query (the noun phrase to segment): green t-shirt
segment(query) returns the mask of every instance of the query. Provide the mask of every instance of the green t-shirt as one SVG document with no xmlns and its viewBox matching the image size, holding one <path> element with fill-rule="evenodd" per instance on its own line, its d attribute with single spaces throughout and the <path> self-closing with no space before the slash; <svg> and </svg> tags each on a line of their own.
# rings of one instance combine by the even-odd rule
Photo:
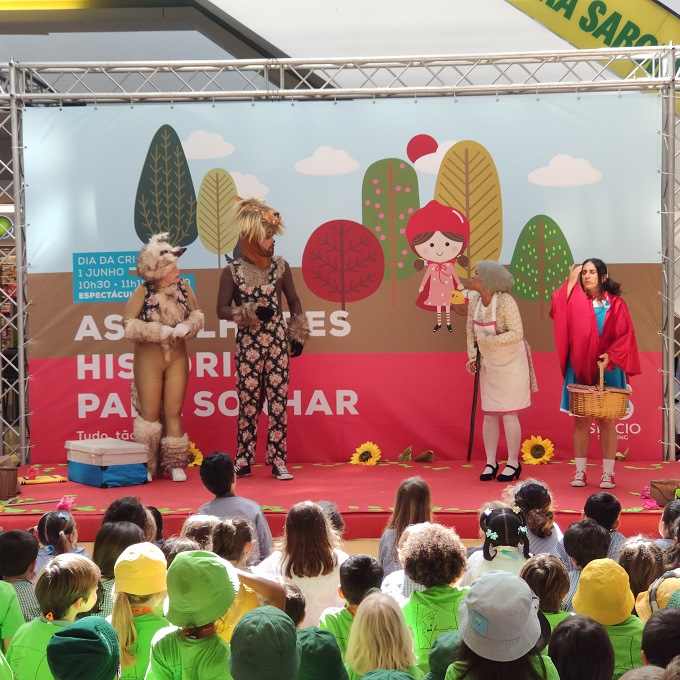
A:
<svg viewBox="0 0 680 680">
<path fill-rule="evenodd" d="M 328 630 L 334 635 L 340 649 L 342 661 L 344 662 L 347 648 L 347 644 L 351 627 L 354 617 L 346 606 L 343 608 L 327 608 L 321 615 L 318 627 L 322 630 Z"/>
<path fill-rule="evenodd" d="M 217 635 L 199 639 L 191 639 L 180 636 L 176 627 L 170 626 L 159 631 L 153 638 L 150 661 L 145 680 L 233 680 L 229 669 L 230 653 L 229 644 Z"/>
<path fill-rule="evenodd" d="M 631 615 L 626 620 L 619 624 L 611 626 L 604 626 L 608 634 L 614 650 L 615 662 L 613 680 L 617 680 L 630 669 L 642 666 L 644 663 L 641 656 L 641 642 L 644 625 L 643 621 L 637 617 Z"/>
<path fill-rule="evenodd" d="M 121 667 L 121 680 L 143 680 L 149 665 L 151 650 L 152 639 L 159 630 L 170 626 L 169 622 L 164 618 L 152 613 L 134 616 L 134 623 L 137 634 L 136 642 L 130 647 L 130 652 L 136 655 L 135 663 L 131 666 L 125 667 Z"/>
<path fill-rule="evenodd" d="M 11 669 L 4 655 L 0 651 L 0 680 L 13 680 L 13 677 Z"/>
<path fill-rule="evenodd" d="M 417 666 L 416 664 L 405 671 L 403 671 L 414 678 L 414 680 L 422 680 L 423 674 Z M 346 665 L 346 668 L 349 680 L 359 680 L 364 677 L 364 675 L 360 675 L 355 672 Z"/>
<path fill-rule="evenodd" d="M 414 638 L 414 651 L 416 655 L 416 663 L 424 675 L 429 671 L 429 654 L 432 646 L 439 635 L 450 630 L 458 629 L 458 609 L 461 601 L 466 593 L 467 589 L 442 585 L 429 588 L 422 592 L 414 591 L 402 608 L 407 625 L 411 628 Z"/>
<path fill-rule="evenodd" d="M 554 631 L 555 627 L 564 620 L 572 616 L 572 613 L 565 611 L 559 611 L 555 613 L 551 612 L 542 612 L 550 624 L 551 632 Z"/>
<path fill-rule="evenodd" d="M 24 624 L 20 627 L 14 636 L 7 653 L 7 660 L 17 680 L 54 680 L 48 664 L 46 651 L 48 642 L 54 633 L 71 623 L 67 621 L 48 621 L 41 617 Z"/>
<path fill-rule="evenodd" d="M 0 637 L 2 640 L 13 637 L 16 632 L 25 622 L 18 598 L 15 589 L 11 584 L 4 581 L 0 581 Z"/>
<path fill-rule="evenodd" d="M 458 661 L 450 665 L 445 676 L 445 680 L 458 680 L 463 677 L 466 665 L 465 662 Z M 545 667 L 545 674 L 542 676 L 547 680 L 560 680 L 559 675 L 551 659 L 546 656 L 540 656 Z M 540 674 L 542 671 L 539 659 L 539 655 L 535 654 L 530 658 L 536 671 Z M 480 680 L 469 675 L 464 680 Z M 515 680 L 522 680 L 520 677 Z"/>
</svg>

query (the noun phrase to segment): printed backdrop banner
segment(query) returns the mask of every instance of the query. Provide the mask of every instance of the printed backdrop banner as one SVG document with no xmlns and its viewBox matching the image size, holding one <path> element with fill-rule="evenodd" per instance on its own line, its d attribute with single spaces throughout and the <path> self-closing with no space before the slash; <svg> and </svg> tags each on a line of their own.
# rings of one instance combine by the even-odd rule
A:
<svg viewBox="0 0 680 680">
<path fill-rule="evenodd" d="M 235 450 L 237 411 L 233 356 L 235 325 L 216 319 L 219 278 L 238 240 L 222 216 L 238 197 L 259 196 L 280 211 L 287 227 L 275 250 L 288 261 L 313 333 L 301 357 L 292 360 L 289 400 L 289 463 L 345 461 L 363 441 L 374 441 L 390 459 L 411 445 L 415 454 L 432 448 L 436 461 L 465 457 L 469 439 L 473 381 L 467 371 L 465 295 L 446 294 L 440 304 L 444 324 L 434 332 L 438 310 L 428 295 L 432 271 L 446 261 L 427 245 L 409 241 L 406 228 L 412 215 L 433 200 L 463 212 L 471 228 L 462 230 L 455 275 L 465 282 L 482 258 L 508 265 L 540 385 L 532 410 L 520 416 L 524 434 L 551 438 L 559 460 L 571 458 L 571 417 L 558 411 L 561 383 L 549 315 L 551 294 L 565 278 L 572 263 L 596 256 L 608 262 L 610 277 L 622 282 L 642 353 L 643 375 L 633 378 L 632 413 L 617 425 L 620 446 L 633 460 L 661 458 L 660 297 L 660 98 L 635 94 L 537 95 L 332 102 L 275 102 L 83 107 L 27 110 L 24 114 L 27 236 L 31 342 L 29 349 L 32 461 L 61 462 L 66 439 L 130 438 L 135 413 L 131 405 L 132 344 L 123 337 L 122 314 L 126 301 L 139 282 L 135 274 L 135 255 L 153 232 L 168 231 L 173 241 L 189 248 L 179 262 L 207 316 L 205 330 L 190 343 L 191 371 L 183 424 L 200 450 Z M 479 421 L 473 459 L 484 458 Z M 433 225 L 434 238 L 452 231 L 449 225 Z"/>
</svg>

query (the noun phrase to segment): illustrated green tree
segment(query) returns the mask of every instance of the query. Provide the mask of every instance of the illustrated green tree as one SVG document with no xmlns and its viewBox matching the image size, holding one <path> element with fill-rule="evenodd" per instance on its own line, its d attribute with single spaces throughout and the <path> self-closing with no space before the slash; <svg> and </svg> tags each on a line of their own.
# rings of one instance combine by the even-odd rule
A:
<svg viewBox="0 0 680 680">
<path fill-rule="evenodd" d="M 152 235 L 164 232 L 170 233 L 170 240 L 174 245 L 187 246 L 197 239 L 196 196 L 186 157 L 179 138 L 174 129 L 168 125 L 162 125 L 152 139 L 143 167 L 138 185 L 134 213 L 135 230 L 141 241 L 146 243 Z"/>
<path fill-rule="evenodd" d="M 232 175 L 222 168 L 214 168 L 207 172 L 202 181 L 199 191 L 197 209 L 197 222 L 198 234 L 202 243 L 208 251 L 217 254 L 219 269 L 222 261 L 221 255 L 227 254 L 233 250 L 238 240 L 238 232 L 234 223 L 228 220 L 230 210 L 237 199 L 237 191 Z"/>
<path fill-rule="evenodd" d="M 410 248 L 406 236 L 406 225 L 411 215 L 420 207 L 418 180 L 415 169 L 405 161 L 394 157 L 374 162 L 367 170 L 364 176 L 362 186 L 362 222 L 378 239 L 383 251 L 385 260 L 384 279 L 391 282 L 391 293 L 392 307 L 396 306 L 396 281 L 407 279 L 415 273 L 413 265 L 415 257 Z"/>
<path fill-rule="evenodd" d="M 434 199 L 443 204 L 460 210 L 468 219 L 471 231 L 469 241 L 463 253 L 468 257 L 468 263 L 466 267 L 456 264 L 459 275 L 468 278 L 473 274 L 477 260 L 499 260 L 502 246 L 502 202 L 500 182 L 494 161 L 486 148 L 477 142 L 466 140 L 457 143 L 448 150 L 443 159 L 438 174 L 435 189 Z"/>
<path fill-rule="evenodd" d="M 550 302 L 552 293 L 559 287 L 568 275 L 573 259 L 571 251 L 564 233 L 553 219 L 545 215 L 536 215 L 529 220 L 520 232 L 511 261 L 509 269 L 515 280 L 513 294 L 520 299 L 539 302 L 539 317 L 544 318 L 544 305 Z"/>
</svg>

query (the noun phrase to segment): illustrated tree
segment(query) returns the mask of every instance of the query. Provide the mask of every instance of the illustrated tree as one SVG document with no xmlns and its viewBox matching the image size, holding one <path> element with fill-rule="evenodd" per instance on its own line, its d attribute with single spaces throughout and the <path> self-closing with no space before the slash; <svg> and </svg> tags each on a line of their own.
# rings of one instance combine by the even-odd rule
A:
<svg viewBox="0 0 680 680">
<path fill-rule="evenodd" d="M 474 271 L 476 262 L 483 259 L 498 261 L 502 246 L 502 205 L 500 184 L 497 171 L 490 153 L 480 144 L 474 141 L 466 140 L 457 143 L 448 150 L 442 161 L 437 178 L 434 197 L 440 203 L 460 210 L 468 219 L 471 231 L 469 241 L 463 253 L 469 258 L 466 268 L 456 263 L 458 274 L 468 279 Z"/>
<path fill-rule="evenodd" d="M 415 257 L 410 248 L 406 238 L 406 225 L 412 213 L 419 208 L 419 191 L 416 171 L 410 164 L 400 159 L 390 158 L 377 161 L 370 166 L 364 175 L 362 187 L 362 217 L 363 225 L 376 235 L 384 253 L 384 279 L 391 282 L 391 293 L 392 307 L 396 306 L 396 281 L 406 279 L 413 275 Z"/>
<path fill-rule="evenodd" d="M 229 212 L 237 199 L 237 190 L 232 176 L 225 170 L 221 168 L 214 168 L 206 173 L 200 186 L 197 207 L 197 222 L 198 234 L 202 243 L 208 251 L 216 254 L 218 261 L 218 269 L 221 265 L 221 256 L 230 252 L 234 249 L 239 237 L 234 222 L 230 224 L 228 220 Z"/>
<path fill-rule="evenodd" d="M 324 223 L 313 232 L 306 244 L 302 261 L 302 274 L 308 288 L 320 298 L 334 302 L 340 302 L 342 311 L 346 310 L 346 303 L 367 298 L 377 290 L 383 279 L 385 260 L 382 248 L 377 238 L 362 225 L 354 221 L 337 219 Z"/>
<path fill-rule="evenodd" d="M 141 241 L 146 243 L 151 236 L 158 233 L 166 232 L 170 233 L 170 240 L 174 245 L 187 246 L 197 239 L 196 196 L 186 157 L 179 138 L 174 129 L 168 125 L 162 125 L 152 139 L 143 167 L 138 185 L 134 213 L 135 230 Z"/>
<path fill-rule="evenodd" d="M 565 279 L 569 272 L 573 259 L 571 251 L 564 233 L 553 219 L 545 215 L 536 215 L 529 220 L 520 232 L 511 261 L 509 270 L 516 281 L 512 292 L 520 299 L 539 302 L 539 317 L 544 318 L 544 304 L 550 302 L 552 294 Z"/>
</svg>

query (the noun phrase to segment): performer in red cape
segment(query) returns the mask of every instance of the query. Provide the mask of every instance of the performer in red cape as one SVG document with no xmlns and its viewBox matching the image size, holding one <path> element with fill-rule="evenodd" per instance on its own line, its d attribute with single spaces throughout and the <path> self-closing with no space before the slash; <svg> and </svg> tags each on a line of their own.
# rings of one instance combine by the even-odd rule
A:
<svg viewBox="0 0 680 680">
<path fill-rule="evenodd" d="M 553 294 L 550 316 L 554 319 L 554 336 L 564 382 L 561 409 L 569 413 L 569 396 L 566 386 L 572 384 L 596 385 L 599 380 L 599 363 L 604 364 L 604 384 L 625 389 L 628 377 L 641 373 L 637 345 L 632 321 L 626 304 L 620 296 L 621 285 L 609 278 L 606 264 L 600 259 L 590 258 L 581 265 L 573 265 L 568 278 Z M 600 432 L 600 443 L 603 459 L 603 472 L 599 488 L 610 489 L 615 487 L 614 469 L 617 441 L 614 418 L 595 418 Z M 574 455 L 576 463 L 576 472 L 571 486 L 581 487 L 586 485 L 586 466 L 592 417 L 574 417 Z"/>
<path fill-rule="evenodd" d="M 470 236 L 470 225 L 465 216 L 456 209 L 432 200 L 425 206 L 414 213 L 409 220 L 406 230 L 407 239 L 411 248 L 419 257 L 414 264 L 416 270 L 421 271 L 427 267 L 419 289 L 419 296 L 415 304 L 424 309 L 436 309 L 437 321 L 432 332 L 437 332 L 442 326 L 442 309 L 445 309 L 447 330 L 452 333 L 451 318 L 451 298 L 455 291 L 463 289 L 463 285 L 455 270 L 456 260 L 463 266 L 467 266 L 468 258 L 462 253 Z M 464 301 L 462 294 L 460 300 Z"/>
<path fill-rule="evenodd" d="M 236 203 L 232 215 L 241 238 L 242 255 L 222 271 L 216 311 L 219 318 L 234 321 L 238 326 L 235 354 L 236 376 L 239 405 L 235 475 L 239 477 L 250 476 L 256 450 L 258 417 L 266 397 L 268 410 L 268 435 L 266 464 L 272 466 L 272 475 L 279 480 L 290 480 L 294 476 L 286 469 L 287 451 L 287 401 L 289 381 L 289 357 L 299 356 L 309 335 L 309 327 L 296 291 L 289 265 L 283 258 L 274 255 L 274 236 L 282 234 L 284 226 L 279 213 L 259 199 L 251 198 Z M 282 293 L 286 298 L 291 315 L 288 322 L 284 321 L 281 303 Z"/>
</svg>

